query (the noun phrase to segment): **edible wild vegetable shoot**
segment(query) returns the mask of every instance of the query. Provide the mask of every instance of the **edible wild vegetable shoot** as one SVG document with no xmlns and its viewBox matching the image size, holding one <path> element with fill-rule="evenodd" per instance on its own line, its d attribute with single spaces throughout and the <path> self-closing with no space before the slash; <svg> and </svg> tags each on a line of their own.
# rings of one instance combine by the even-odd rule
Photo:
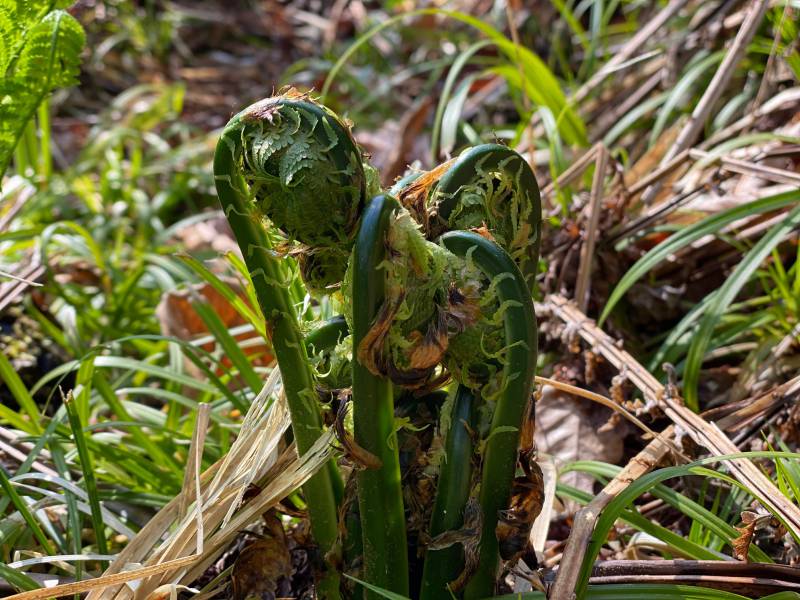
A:
<svg viewBox="0 0 800 600">
<path fill-rule="evenodd" d="M 313 533 L 326 565 L 320 565 L 318 591 L 322 597 L 382 597 L 339 576 L 341 572 L 398 595 L 427 598 L 492 596 L 502 561 L 519 559 L 541 499 L 541 477 L 531 455 L 530 440 L 520 438 L 524 421 L 530 418 L 537 335 L 531 293 L 538 262 L 541 211 L 538 188 L 528 164 L 515 151 L 495 143 L 479 146 L 429 172 L 410 174 L 385 193 L 343 120 L 305 95 L 292 91 L 254 104 L 231 119 L 218 144 L 214 164 L 218 195 L 245 258 L 280 369 L 299 453 L 306 452 L 330 423 L 338 433 L 344 452 L 339 462 L 321 470 L 303 487 Z M 305 300 L 292 292 L 295 277 L 301 278 L 310 297 L 331 306 L 344 317 L 309 328 L 298 316 L 298 304 Z"/>
</svg>

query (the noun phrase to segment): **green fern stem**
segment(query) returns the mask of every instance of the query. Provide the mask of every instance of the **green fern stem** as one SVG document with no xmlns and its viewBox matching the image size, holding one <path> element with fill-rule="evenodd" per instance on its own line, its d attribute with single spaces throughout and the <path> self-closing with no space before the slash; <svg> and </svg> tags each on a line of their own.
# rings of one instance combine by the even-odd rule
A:
<svg viewBox="0 0 800 600">
<path fill-rule="evenodd" d="M 491 241 L 472 232 L 448 232 L 439 241 L 453 254 L 463 257 L 469 256 L 488 278 L 498 282 L 497 293 L 501 303 L 508 303 L 503 319 L 507 351 L 503 371 L 504 388 L 498 399 L 493 415 L 489 434 L 484 443 L 481 485 L 479 497 L 483 517 L 478 568 L 465 589 L 464 598 L 468 600 L 486 597 L 493 593 L 499 565 L 499 547 L 496 531 L 499 513 L 508 508 L 512 483 L 515 475 L 521 425 L 530 399 L 535 371 L 537 347 L 537 329 L 532 299 L 523 274 L 507 252 Z"/>
<path fill-rule="evenodd" d="M 471 431 L 475 426 L 475 417 L 476 399 L 472 391 L 464 386 L 458 386 L 451 415 L 451 420 L 445 444 L 445 458 L 440 469 L 435 502 L 429 530 L 429 535 L 433 538 L 447 531 L 460 529 L 464 523 L 463 514 L 469 497 L 472 484 L 472 462 L 474 447 Z M 464 551 L 458 543 L 445 548 L 426 551 L 421 585 L 420 600 L 436 600 L 447 597 L 449 583 L 457 579 L 464 567 Z"/>
<path fill-rule="evenodd" d="M 379 469 L 364 469 L 358 472 L 358 499 L 363 539 L 364 581 L 394 593 L 409 596 L 407 544 L 397 437 L 394 422 L 394 405 L 392 384 L 388 379 L 374 375 L 354 356 L 352 370 L 354 434 L 357 443 L 380 460 L 382 464 Z M 353 347 L 358 348 L 373 326 L 385 296 L 385 282 L 378 268 L 385 258 L 385 240 L 391 216 L 400 207 L 394 199 L 382 195 L 374 198 L 365 210 L 355 245 L 353 257 Z M 377 600 L 383 596 L 373 591 L 366 591 L 364 597 Z"/>
<path fill-rule="evenodd" d="M 291 416 L 293 431 L 299 453 L 307 452 L 324 431 L 317 402 L 313 370 L 308 358 L 303 336 L 298 325 L 297 314 L 289 293 L 289 270 L 285 262 L 275 251 L 252 199 L 251 190 L 243 172 L 243 155 L 250 150 L 242 146 L 248 128 L 266 126 L 260 120 L 266 113 L 254 113 L 252 107 L 235 116 L 225 128 L 217 145 L 214 160 L 214 170 L 217 192 L 223 209 L 236 237 L 252 279 L 254 289 L 264 316 L 276 358 L 281 371 L 283 384 Z M 333 547 L 337 537 L 337 497 L 340 493 L 341 482 L 334 464 L 320 470 L 306 482 L 303 487 L 315 540 L 324 554 Z M 330 569 L 318 589 L 322 598 L 339 598 L 339 574 Z"/>
</svg>

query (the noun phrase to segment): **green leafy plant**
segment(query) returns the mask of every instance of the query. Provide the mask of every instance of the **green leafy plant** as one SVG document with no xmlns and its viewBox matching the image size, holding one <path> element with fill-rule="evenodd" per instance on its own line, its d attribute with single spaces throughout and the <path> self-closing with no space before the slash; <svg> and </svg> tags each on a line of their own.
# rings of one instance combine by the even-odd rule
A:
<svg viewBox="0 0 800 600">
<path fill-rule="evenodd" d="M 357 596 L 380 597 L 376 589 L 433 599 L 451 593 L 477 599 L 493 594 L 501 560 L 516 559 L 538 509 L 523 502 L 520 496 L 542 484 L 520 432 L 530 409 L 537 336 L 530 289 L 537 266 L 541 211 L 537 184 L 527 164 L 516 152 L 497 144 L 482 145 L 428 173 L 417 173 L 402 180 L 388 193 L 381 193 L 374 170 L 365 160 L 340 118 L 305 95 L 291 91 L 253 104 L 231 120 L 218 143 L 214 166 L 219 197 L 244 256 L 283 378 L 298 450 L 304 453 L 322 433 L 324 419 L 335 419 L 347 462 L 353 466 L 357 504 L 342 489 L 342 476 L 333 462 L 303 486 L 315 539 L 329 560 L 318 591 L 329 599 L 348 592 L 336 572 L 354 572 L 372 588 L 351 590 Z M 320 306 L 310 311 L 321 316 L 321 306 L 331 305 L 345 316 L 304 333 L 291 283 L 298 274 Z M 410 469 L 410 460 L 426 479 L 439 480 L 433 504 L 419 500 L 421 474 Z M 409 580 L 410 563 L 420 563 L 422 583 Z M 333 416 L 326 400 L 333 391 L 341 404 Z M 341 397 L 352 396 L 352 425 L 348 425 L 347 402 Z M 472 532 L 448 543 L 444 540 L 466 530 Z"/>
<path fill-rule="evenodd" d="M 21 2 L 3 0 L 0 4 L 0 72 L 3 76 L 0 88 L 0 176 L 5 173 L 17 145 L 40 104 L 57 88 L 70 86 L 76 83 L 81 52 L 85 43 L 85 37 L 81 25 L 70 15 L 62 9 L 71 4 L 69 0 L 56 2 L 40 0 Z M 19 170 L 24 170 L 24 165 L 18 165 Z"/>
</svg>

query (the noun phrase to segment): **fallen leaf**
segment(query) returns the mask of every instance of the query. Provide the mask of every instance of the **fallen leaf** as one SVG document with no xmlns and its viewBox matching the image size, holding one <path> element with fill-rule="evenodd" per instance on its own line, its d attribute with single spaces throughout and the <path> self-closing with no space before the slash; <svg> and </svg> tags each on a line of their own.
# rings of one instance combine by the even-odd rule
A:
<svg viewBox="0 0 800 600">
<path fill-rule="evenodd" d="M 536 405 L 536 426 L 535 439 L 538 452 L 554 456 L 560 464 L 581 460 L 597 460 L 614 464 L 618 463 L 622 458 L 624 433 L 619 429 L 601 432 L 600 428 L 608 421 L 611 411 L 582 399 L 578 399 L 545 384 L 542 389 L 541 396 Z M 593 491 L 595 479 L 586 473 L 570 472 L 561 477 L 561 482 L 589 492 Z M 624 423 L 619 427 L 627 427 Z"/>
</svg>

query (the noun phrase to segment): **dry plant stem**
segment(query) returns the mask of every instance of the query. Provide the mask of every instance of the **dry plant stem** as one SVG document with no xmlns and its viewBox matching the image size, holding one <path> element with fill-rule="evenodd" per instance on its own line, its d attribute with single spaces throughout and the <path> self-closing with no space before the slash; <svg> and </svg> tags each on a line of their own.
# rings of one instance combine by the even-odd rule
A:
<svg viewBox="0 0 800 600">
<path fill-rule="evenodd" d="M 597 118 L 597 125 L 594 127 L 590 137 L 591 140 L 598 140 L 603 138 L 613 126 L 624 116 L 648 97 L 660 84 L 663 78 L 661 71 L 661 66 L 667 62 L 664 58 L 658 61 L 659 68 L 642 83 L 638 85 L 626 95 L 625 101 L 618 105 L 610 105 L 608 110 L 600 113 Z"/>
<path fill-rule="evenodd" d="M 581 102 L 601 84 L 610 75 L 615 72 L 617 68 L 634 55 L 639 49 L 650 41 L 662 28 L 672 18 L 687 4 L 689 0 L 671 0 L 660 12 L 651 19 L 601 68 L 580 87 L 570 98 L 571 103 L 577 104 Z"/>
<path fill-rule="evenodd" d="M 8 441 L 8 445 L 0 439 L 0 450 L 21 463 L 27 459 L 33 446 L 30 442 L 22 441 L 28 438 L 25 434 L 5 427 L 0 426 L 0 437 Z M 31 469 L 49 476 L 58 477 L 58 473 L 38 460 L 31 463 Z M 52 460 L 48 450 L 42 449 L 39 454 L 42 459 L 48 462 Z"/>
<path fill-rule="evenodd" d="M 588 211 L 588 221 L 584 233 L 584 239 L 580 254 L 580 259 L 577 277 L 575 296 L 576 301 L 581 311 L 586 313 L 588 305 L 590 286 L 590 279 L 594 252 L 598 230 L 599 218 L 602 208 L 603 188 L 605 176 L 608 166 L 609 153 L 603 144 L 598 146 Z"/>
<path fill-rule="evenodd" d="M 579 104 L 598 88 L 606 78 L 614 73 L 644 45 L 671 19 L 687 4 L 689 0 L 672 0 L 640 30 L 606 63 L 573 94 L 568 99 L 569 104 L 575 106 Z M 526 142 L 518 146 L 516 150 L 522 153 L 529 150 Z M 531 119 L 531 126 L 535 127 L 540 119 L 536 112 Z"/>
<path fill-rule="evenodd" d="M 704 190 L 706 186 L 701 186 L 678 195 L 666 202 L 655 205 L 648 209 L 640 216 L 628 224 L 611 231 L 609 235 L 608 242 L 615 243 L 624 238 L 631 236 L 647 227 L 657 220 L 662 219 L 690 201 L 694 198 L 696 194 Z"/>
<path fill-rule="evenodd" d="M 701 131 L 714 106 L 728 85 L 736 67 L 744 56 L 747 46 L 752 40 L 769 6 L 768 0 L 753 0 L 743 23 L 729 50 L 716 72 L 711 82 L 693 111 L 691 117 L 679 134 L 673 145 L 663 158 L 662 162 L 666 162 L 694 143 Z"/>
<path fill-rule="evenodd" d="M 199 558 L 199 554 L 177 559 L 131 571 L 105 575 L 98 578 L 75 582 L 62 584 L 54 587 L 37 589 L 9 596 L 6 600 L 44 600 L 89 592 L 94 593 L 100 593 L 106 588 L 175 570 L 190 565 Z"/>
<path fill-rule="evenodd" d="M 702 416 L 717 423 L 717 426 L 726 431 L 735 431 L 749 426 L 753 420 L 785 404 L 800 392 L 800 374 L 757 398 L 748 398 L 735 404 L 738 408 L 733 412 L 717 419 L 705 414 Z"/>
<path fill-rule="evenodd" d="M 651 429 L 634 415 L 618 404 L 609 398 L 581 388 L 555 380 L 539 376 L 534 377 L 536 383 L 543 385 L 549 385 L 564 392 L 593 401 L 606 407 L 616 412 L 639 428 L 646 434 L 656 439 L 660 435 Z M 675 455 L 680 456 L 688 460 L 675 445 L 667 441 Z"/>
<path fill-rule="evenodd" d="M 628 189 L 629 196 L 635 196 L 649 186 L 677 168 L 689 157 L 689 151 L 683 151 L 667 162 L 663 164 L 651 173 L 637 182 Z"/>
<path fill-rule="evenodd" d="M 620 583 L 665 583 L 708 586 L 714 589 L 728 591 L 749 597 L 759 597 L 781 591 L 800 591 L 800 573 L 796 567 L 763 563 L 744 563 L 737 561 L 693 560 L 628 560 L 626 561 L 606 561 L 598 563 L 594 568 L 590 580 L 590 585 Z"/>
<path fill-rule="evenodd" d="M 143 580 L 137 591 L 144 597 L 162 583 L 184 583 L 193 581 L 239 533 L 240 529 L 259 519 L 261 513 L 300 485 L 313 472 L 324 465 L 329 457 L 331 437 L 327 434 L 320 439 L 310 453 L 299 459 L 290 447 L 277 459 L 276 449 L 289 424 L 288 412 L 283 397 L 271 403 L 269 397 L 278 393 L 279 374 L 276 369 L 270 377 L 258 397 L 254 400 L 241 428 L 240 434 L 227 455 L 209 468 L 199 478 L 203 508 L 204 530 L 214 532 L 205 542 L 204 554 L 195 552 L 196 520 L 192 515 L 178 521 L 179 509 L 184 497 L 197 497 L 196 488 L 186 487 L 154 516 L 121 552 L 103 576 L 91 580 L 25 593 L 20 597 L 29 599 L 46 598 L 88 592 L 88 600 L 127 600 L 134 596 L 132 589 L 123 583 L 130 581 Z M 243 505 L 238 504 L 250 482 L 265 479 L 263 492 Z M 131 571 L 119 572 L 130 565 L 140 563 L 145 567 Z"/>
<path fill-rule="evenodd" d="M 45 267 L 40 264 L 37 257 L 32 263 L 21 269 L 17 275 L 18 279 L 14 279 L 0 283 L 0 311 L 4 310 L 7 306 L 22 294 L 30 285 L 29 281 L 35 281 L 45 273 Z"/>
<path fill-rule="evenodd" d="M 692 145 L 700 134 L 715 105 L 728 85 L 737 66 L 745 54 L 747 46 L 752 40 L 769 6 L 768 0 L 753 0 L 738 33 L 703 95 L 695 107 L 689 119 L 680 132 L 676 140 L 661 160 L 663 165 Z M 661 185 L 656 185 L 644 192 L 642 200 L 645 204 L 651 203 L 660 189 Z"/>
<path fill-rule="evenodd" d="M 549 600 L 573 600 L 574 594 L 586 551 L 596 524 L 602 510 L 621 492 L 637 479 L 647 473 L 669 454 L 672 445 L 669 441 L 675 432 L 671 425 L 657 438 L 653 440 L 629 462 L 623 470 L 614 477 L 595 498 L 575 515 L 574 524 L 561 559 L 554 584 L 550 592 Z M 657 391 L 658 387 L 647 391 Z M 662 391 L 664 387 L 656 384 Z"/>
<path fill-rule="evenodd" d="M 352 362 L 353 412 L 354 434 L 357 443 L 380 460 L 382 464 L 378 469 L 365 468 L 358 471 L 358 501 L 363 539 L 363 580 L 388 591 L 408 596 L 409 592 L 407 544 L 397 437 L 394 422 L 393 386 L 390 380 L 373 374 L 357 358 Z M 372 327 L 384 299 L 386 283 L 379 265 L 385 260 L 386 250 L 385 241 L 392 213 L 400 207 L 395 200 L 387 196 L 377 196 L 368 205 L 363 215 L 353 254 L 353 348 L 357 349 Z M 383 597 L 379 594 L 365 589 L 363 597 L 377 600 Z"/>
<path fill-rule="evenodd" d="M 698 444 L 709 450 L 712 455 L 719 456 L 740 453 L 739 449 L 715 424 L 706 422 L 702 417 L 684 406 L 681 399 L 672 393 L 665 393 L 664 389 L 654 377 L 628 353 L 618 347 L 614 340 L 596 326 L 594 322 L 581 312 L 569 300 L 557 295 L 548 296 L 548 305 L 557 317 L 576 328 L 577 333 L 597 352 L 601 353 L 617 369 L 625 369 L 628 377 L 644 394 L 646 401 L 658 403 L 669 418 Z M 800 509 L 781 493 L 751 460 L 740 458 L 725 462 L 734 478 L 751 490 L 763 505 L 782 521 L 789 531 L 796 539 L 800 539 Z"/>
<path fill-rule="evenodd" d="M 740 132 L 754 125 L 758 119 L 775 112 L 783 110 L 800 101 L 800 88 L 794 87 L 783 91 L 777 94 L 755 110 L 749 113 L 730 125 L 718 131 L 699 144 L 698 148 L 704 150 L 711 148 L 723 141 L 732 138 Z"/>
<path fill-rule="evenodd" d="M 721 166 L 725 169 L 736 173 L 755 176 L 765 180 L 800 187 L 800 174 L 786 170 L 726 156 L 714 156 L 704 151 L 697 149 L 689 149 L 689 156 L 693 159 L 699 161 L 711 159 L 715 162 L 719 162 Z"/>
<path fill-rule="evenodd" d="M 597 154 L 602 144 L 598 142 L 571 164 L 555 181 L 550 183 L 542 189 L 541 193 L 543 197 L 549 197 L 558 189 L 566 186 L 577 180 L 591 163 L 596 160 Z"/>
</svg>

